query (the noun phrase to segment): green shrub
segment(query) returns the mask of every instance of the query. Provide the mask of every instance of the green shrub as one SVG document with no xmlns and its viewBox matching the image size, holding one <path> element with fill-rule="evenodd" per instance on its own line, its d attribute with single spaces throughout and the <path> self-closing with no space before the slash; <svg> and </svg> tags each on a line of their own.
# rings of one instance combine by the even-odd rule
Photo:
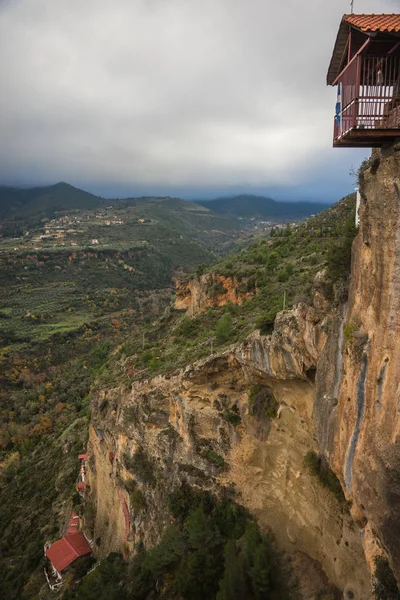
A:
<svg viewBox="0 0 400 600">
<path fill-rule="evenodd" d="M 340 503 L 347 506 L 347 504 L 340 481 L 335 474 L 330 468 L 326 461 L 322 456 L 318 456 L 314 451 L 310 450 L 305 456 L 304 460 L 304 464 L 308 469 L 310 473 L 318 479 L 322 486 L 330 490 L 335 496 Z"/>
<path fill-rule="evenodd" d="M 88 364 L 93 371 L 97 372 L 106 361 L 108 357 L 111 347 L 110 341 L 104 341 L 98 344 L 97 344 L 88 357 Z"/>
<path fill-rule="evenodd" d="M 249 395 L 249 411 L 251 415 L 260 419 L 268 419 L 275 418 L 277 414 L 278 403 L 276 399 L 272 388 L 261 385 L 255 385 L 250 388 L 248 395 Z"/>
<path fill-rule="evenodd" d="M 234 304 L 230 301 L 223 307 L 224 312 L 228 312 L 232 315 L 236 315 L 236 314 L 240 313 L 241 307 L 238 305 Z"/>
<path fill-rule="evenodd" d="M 74 576 L 78 579 L 82 578 L 93 566 L 96 562 L 93 556 L 85 556 L 87 557 L 82 557 L 73 564 Z"/>
<path fill-rule="evenodd" d="M 207 459 L 208 460 L 214 464 L 218 466 L 224 466 L 225 464 L 224 458 L 212 450 L 208 450 L 205 455 Z"/>
<path fill-rule="evenodd" d="M 286 270 L 282 270 L 278 272 L 277 277 L 278 281 L 280 282 L 284 282 L 288 281 L 289 277 L 289 275 Z"/>
<path fill-rule="evenodd" d="M 131 494 L 135 491 L 137 487 L 137 483 L 135 480 L 131 479 L 128 479 L 124 481 L 124 486 L 130 495 Z M 125 467 L 127 464 L 127 462 L 125 458 L 124 459 Z"/>
<path fill-rule="evenodd" d="M 272 333 L 274 328 L 274 324 L 277 313 L 280 309 L 273 309 L 258 317 L 255 323 L 256 329 L 259 329 L 262 335 L 268 335 Z"/>
<path fill-rule="evenodd" d="M 357 172 L 357 181 L 358 187 L 362 185 L 364 181 L 364 176 L 370 165 L 370 159 L 364 159 L 360 165 L 360 166 Z"/>
<path fill-rule="evenodd" d="M 196 319 L 192 319 L 185 315 L 176 333 L 181 336 L 186 337 L 187 337 L 193 334 L 197 331 L 199 325 L 197 320 Z"/>
<path fill-rule="evenodd" d="M 125 468 L 136 476 L 144 483 L 152 485 L 155 483 L 154 467 L 151 461 L 142 448 L 138 448 L 133 456 L 129 455 L 126 451 L 123 456 L 123 461 Z M 131 486 L 131 490 L 136 488 L 136 482 L 127 484 L 127 482 L 124 484 Z"/>
<path fill-rule="evenodd" d="M 138 448 L 132 458 L 132 469 L 137 476 L 145 483 L 150 484 L 155 484 L 154 466 L 148 456 L 142 448 Z"/>
<path fill-rule="evenodd" d="M 109 402 L 107 398 L 103 399 L 99 406 L 99 411 L 102 412 L 102 413 L 106 411 L 109 405 Z"/>
<path fill-rule="evenodd" d="M 216 340 L 219 345 L 225 343 L 231 339 L 233 335 L 233 322 L 231 314 L 225 314 L 217 323 L 215 331 Z"/>
<path fill-rule="evenodd" d="M 358 330 L 358 326 L 355 323 L 352 322 L 348 323 L 344 326 L 344 336 L 347 343 L 351 344 L 354 340 L 354 333 Z"/>
<path fill-rule="evenodd" d="M 209 286 L 208 285 L 207 292 L 208 296 L 212 299 L 215 300 L 221 295 L 225 294 L 226 290 L 223 285 L 222 282 L 215 278 Z"/>
<path fill-rule="evenodd" d="M 207 265 L 203 263 L 202 263 L 198 265 L 196 272 L 196 276 L 199 277 L 204 274 L 207 268 Z"/>
<path fill-rule="evenodd" d="M 201 495 L 193 490 L 186 482 L 183 482 L 179 488 L 169 494 L 168 499 L 168 506 L 171 513 L 174 518 L 180 520 L 184 520 L 188 515 L 191 508 L 198 505 L 202 500 Z"/>
<path fill-rule="evenodd" d="M 241 422 L 241 418 L 239 413 L 238 415 L 238 412 L 231 410 L 228 409 L 223 412 L 222 416 L 224 420 L 235 426 L 240 424 Z"/>
<path fill-rule="evenodd" d="M 134 489 L 130 496 L 131 497 L 131 501 L 136 510 L 140 510 L 144 509 L 146 506 L 146 502 L 145 497 L 141 490 L 137 488 L 135 489 Z"/>
<path fill-rule="evenodd" d="M 359 230 L 355 227 L 355 207 L 348 216 L 344 225 L 343 236 L 339 241 L 332 243 L 328 250 L 327 259 L 327 272 L 328 278 L 334 282 L 347 279 L 350 273 L 351 265 L 351 257 L 352 243 Z"/>
<path fill-rule="evenodd" d="M 116 553 L 112 553 L 102 560 L 98 567 L 82 579 L 77 589 L 71 588 L 64 593 L 63 599 L 68 600 L 128 600 L 128 596 L 126 590 L 120 587 L 120 582 L 127 574 L 127 568 L 122 556 Z"/>
</svg>

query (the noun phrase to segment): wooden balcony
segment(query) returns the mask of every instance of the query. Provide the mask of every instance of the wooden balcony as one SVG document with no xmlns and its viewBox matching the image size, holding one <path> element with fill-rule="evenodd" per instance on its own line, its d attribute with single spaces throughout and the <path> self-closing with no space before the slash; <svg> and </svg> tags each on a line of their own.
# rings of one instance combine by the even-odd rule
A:
<svg viewBox="0 0 400 600">
<path fill-rule="evenodd" d="M 334 147 L 380 147 L 385 144 L 400 136 L 400 56 L 363 56 L 358 55 L 347 66 L 338 77 L 337 81 L 340 97 L 334 122 Z"/>
</svg>

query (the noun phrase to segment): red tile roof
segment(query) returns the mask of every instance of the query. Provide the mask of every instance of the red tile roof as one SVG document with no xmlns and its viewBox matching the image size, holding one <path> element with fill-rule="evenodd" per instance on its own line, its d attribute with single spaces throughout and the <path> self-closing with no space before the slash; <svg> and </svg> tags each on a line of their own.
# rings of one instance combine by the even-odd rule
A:
<svg viewBox="0 0 400 600">
<path fill-rule="evenodd" d="M 78 490 L 84 490 L 86 486 L 85 487 L 85 482 L 81 481 L 77 483 L 77 486 L 76 486 Z"/>
<path fill-rule="evenodd" d="M 76 534 L 68 535 L 64 538 L 71 546 L 74 550 L 78 556 L 83 556 L 87 554 L 93 552 L 82 532 L 77 532 Z"/>
<path fill-rule="evenodd" d="M 92 550 L 82 532 L 79 532 L 68 534 L 63 538 L 52 544 L 45 554 L 59 573 L 62 571 L 79 557 L 90 554 Z"/>
<path fill-rule="evenodd" d="M 80 454 L 78 457 L 78 459 L 86 461 L 87 459 L 88 461 L 88 454 L 86 453 L 84 454 Z"/>
<path fill-rule="evenodd" d="M 80 521 L 79 516 L 74 512 L 76 511 L 72 511 L 71 519 L 69 525 L 67 532 L 68 534 L 75 533 L 79 530 L 78 529 Z"/>
<path fill-rule="evenodd" d="M 400 32 L 400 14 L 381 14 L 377 15 L 373 14 L 349 14 L 343 16 L 343 21 L 348 23 L 364 32 L 373 32 L 377 31 L 382 32 Z"/>
<path fill-rule="evenodd" d="M 344 14 L 340 23 L 327 75 L 327 85 L 333 85 L 343 66 L 343 60 L 349 33 L 352 27 L 365 34 L 365 41 L 369 33 L 377 32 L 390 34 L 400 32 L 400 14 L 383 14 L 379 15 L 371 14 Z M 393 38 L 394 42 L 397 39 Z"/>
</svg>

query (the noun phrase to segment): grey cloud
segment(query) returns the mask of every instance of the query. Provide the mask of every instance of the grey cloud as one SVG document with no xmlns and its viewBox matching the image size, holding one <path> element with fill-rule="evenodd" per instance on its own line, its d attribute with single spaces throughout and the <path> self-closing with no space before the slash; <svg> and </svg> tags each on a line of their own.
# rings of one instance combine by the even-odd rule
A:
<svg viewBox="0 0 400 600">
<path fill-rule="evenodd" d="M 348 169 L 363 156 L 359 151 L 332 150 L 331 141 L 335 91 L 325 87 L 325 75 L 340 18 L 349 8 L 349 1 L 291 0 L 167 0 L 10 0 L 0 3 L 0 136 L 0 179 L 5 183 L 35 183 L 62 180 L 100 190 L 175 190 L 228 189 L 243 185 L 256 188 L 315 189 L 319 186 L 351 188 Z M 397 0 L 379 1 L 355 0 L 356 12 L 395 12 Z"/>
</svg>

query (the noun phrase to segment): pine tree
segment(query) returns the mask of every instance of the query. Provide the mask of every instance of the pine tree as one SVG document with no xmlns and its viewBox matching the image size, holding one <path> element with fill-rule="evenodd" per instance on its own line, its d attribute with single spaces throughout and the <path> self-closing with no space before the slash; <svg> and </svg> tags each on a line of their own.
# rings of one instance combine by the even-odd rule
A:
<svg viewBox="0 0 400 600">
<path fill-rule="evenodd" d="M 226 342 L 232 337 L 233 331 L 233 323 L 232 318 L 230 314 L 226 314 L 218 321 L 215 332 L 217 343 L 221 344 Z"/>
<path fill-rule="evenodd" d="M 257 523 L 254 521 L 249 521 L 246 526 L 244 537 L 244 554 L 246 569 L 247 572 L 250 572 L 251 568 L 253 567 L 255 550 L 261 542 L 262 539 L 260 533 Z"/>
<path fill-rule="evenodd" d="M 242 557 L 237 552 L 236 543 L 234 540 L 230 540 L 225 544 L 224 557 L 224 563 L 225 567 L 223 577 L 220 581 L 219 591 L 216 600 L 242 600 L 249 597 L 249 593 L 246 584 L 243 561 Z"/>
<path fill-rule="evenodd" d="M 207 549 L 213 547 L 221 542 L 220 534 L 211 520 L 205 513 L 203 505 L 202 503 L 198 507 L 191 511 L 185 523 L 185 527 L 188 537 L 189 546 L 194 549 Z"/>
<path fill-rule="evenodd" d="M 264 539 L 257 547 L 254 554 L 254 562 L 250 572 L 253 591 L 254 595 L 257 600 L 265 600 L 270 592 L 273 591 L 273 587 L 271 579 L 272 571 L 272 559 L 270 546 L 267 540 Z"/>
</svg>

